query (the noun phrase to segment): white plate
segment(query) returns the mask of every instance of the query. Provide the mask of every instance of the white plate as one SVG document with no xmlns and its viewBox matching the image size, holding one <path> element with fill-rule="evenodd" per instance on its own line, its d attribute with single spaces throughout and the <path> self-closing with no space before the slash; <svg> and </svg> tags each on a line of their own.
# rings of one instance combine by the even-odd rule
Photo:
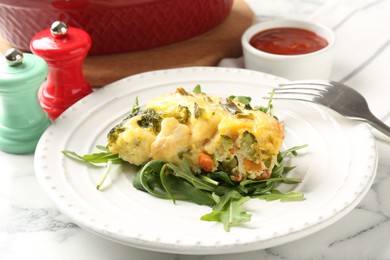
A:
<svg viewBox="0 0 390 260">
<path fill-rule="evenodd" d="M 35 156 L 35 169 L 38 180 L 59 209 L 81 227 L 114 241 L 136 247 L 157 251 L 186 254 L 219 254 L 255 250 L 279 245 L 311 234 L 337 221 L 355 207 L 368 191 L 376 174 L 377 154 L 374 139 L 366 124 L 348 120 L 325 108 L 309 103 L 285 101 L 274 103 L 276 115 L 286 124 L 284 148 L 304 144 L 310 146 L 291 162 L 298 166 L 291 176 L 302 178 L 302 182 L 293 189 L 305 193 L 305 201 L 284 203 L 277 201 L 269 202 L 253 199 L 245 205 L 245 209 L 253 215 L 249 223 L 240 227 L 233 227 L 230 232 L 225 232 L 219 223 L 200 221 L 201 216 L 210 212 L 210 208 L 179 201 L 175 206 L 171 201 L 159 199 L 133 188 L 131 180 L 135 169 L 131 167 L 116 168 L 102 191 L 98 191 L 95 187 L 104 172 L 102 168 L 89 167 L 63 156 L 61 151 L 65 149 L 83 154 L 95 152 L 95 145 L 106 145 L 106 133 L 125 117 L 137 96 L 142 106 L 149 98 L 174 91 L 179 85 L 190 91 L 198 83 L 207 94 L 223 96 L 236 95 L 248 95 L 253 97 L 252 104 L 266 105 L 267 101 L 261 98 L 283 80 L 270 75 L 247 70 L 226 68 L 195 67 L 151 72 L 129 77 L 109 85 L 91 94 L 67 110 L 46 131 L 39 142 Z"/>
</svg>

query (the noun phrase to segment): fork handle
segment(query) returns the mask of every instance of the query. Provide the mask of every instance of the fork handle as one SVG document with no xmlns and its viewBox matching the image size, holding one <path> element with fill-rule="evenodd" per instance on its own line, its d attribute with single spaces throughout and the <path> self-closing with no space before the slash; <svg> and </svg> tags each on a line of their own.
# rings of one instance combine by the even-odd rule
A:
<svg viewBox="0 0 390 260">
<path fill-rule="evenodd" d="M 371 125 L 373 127 L 382 133 L 389 137 L 390 137 L 390 127 L 374 116 L 375 115 L 370 114 L 369 115 L 365 117 L 365 121 Z"/>
</svg>

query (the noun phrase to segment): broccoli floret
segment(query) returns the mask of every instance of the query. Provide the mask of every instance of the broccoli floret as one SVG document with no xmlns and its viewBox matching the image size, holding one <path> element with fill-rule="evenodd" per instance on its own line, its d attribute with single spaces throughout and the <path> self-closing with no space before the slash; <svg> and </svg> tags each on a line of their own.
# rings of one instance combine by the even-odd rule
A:
<svg viewBox="0 0 390 260">
<path fill-rule="evenodd" d="M 187 123 L 191 116 L 191 113 L 188 107 L 187 106 L 183 106 L 179 105 L 177 108 L 176 113 L 174 116 L 179 122 L 184 124 Z"/>
<path fill-rule="evenodd" d="M 119 124 L 110 130 L 108 134 L 107 134 L 109 145 L 116 142 L 117 139 L 119 134 L 125 131 L 125 129 L 123 126 L 126 121 L 131 118 L 139 114 L 141 110 L 140 109 L 139 103 L 138 101 L 138 97 L 136 97 L 135 102 L 128 116 Z"/>
<path fill-rule="evenodd" d="M 155 134 L 158 134 L 161 130 L 161 124 L 162 118 L 160 114 L 158 113 L 153 109 L 148 109 L 141 115 L 141 119 L 137 121 L 137 123 L 140 127 L 145 128 L 151 128 Z"/>
<path fill-rule="evenodd" d="M 245 131 L 239 138 L 237 141 L 241 151 L 248 157 L 254 160 L 259 158 L 259 155 L 257 149 L 256 150 L 257 141 L 254 135 L 248 131 Z"/>
<path fill-rule="evenodd" d="M 221 167 L 223 171 L 228 172 L 232 172 L 234 168 L 236 168 L 238 164 L 237 158 L 235 157 L 231 158 L 230 160 L 226 160 L 221 162 Z"/>
<path fill-rule="evenodd" d="M 120 124 L 110 130 L 107 136 L 108 140 L 108 146 L 109 146 L 114 143 L 116 143 L 117 139 L 119 135 L 120 134 L 125 131 L 125 129 L 122 124 Z"/>
<path fill-rule="evenodd" d="M 196 119 L 201 118 L 203 117 L 205 110 L 204 108 L 198 107 L 200 106 L 196 103 L 194 103 L 194 116 Z"/>
<path fill-rule="evenodd" d="M 221 142 L 225 151 L 228 151 L 234 147 L 234 145 L 233 140 L 229 137 L 225 135 L 221 135 Z"/>
<path fill-rule="evenodd" d="M 186 106 L 178 105 L 176 108 L 169 112 L 161 114 L 163 118 L 172 117 L 179 121 L 179 123 L 186 124 L 190 118 L 191 117 L 191 113 L 188 107 Z"/>
</svg>

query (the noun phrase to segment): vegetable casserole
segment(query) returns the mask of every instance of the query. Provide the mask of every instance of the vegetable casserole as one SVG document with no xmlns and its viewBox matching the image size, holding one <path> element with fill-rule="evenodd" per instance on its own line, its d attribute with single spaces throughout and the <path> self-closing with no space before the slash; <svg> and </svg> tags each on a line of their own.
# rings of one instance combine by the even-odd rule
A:
<svg viewBox="0 0 390 260">
<path fill-rule="evenodd" d="M 238 182 L 248 179 L 257 180 L 268 179 L 274 166 L 284 138 L 284 124 L 271 115 L 249 105 L 238 101 L 236 97 L 224 98 L 206 95 L 200 91 L 188 92 L 182 88 L 178 88 L 175 93 L 162 96 L 150 100 L 143 109 L 136 105 L 128 117 L 110 131 L 108 135 L 108 150 L 131 164 L 142 165 L 151 160 L 160 160 L 181 165 L 184 159 L 188 161 L 191 168 L 196 174 L 216 172 L 220 170 L 228 172 L 232 180 Z"/>
</svg>

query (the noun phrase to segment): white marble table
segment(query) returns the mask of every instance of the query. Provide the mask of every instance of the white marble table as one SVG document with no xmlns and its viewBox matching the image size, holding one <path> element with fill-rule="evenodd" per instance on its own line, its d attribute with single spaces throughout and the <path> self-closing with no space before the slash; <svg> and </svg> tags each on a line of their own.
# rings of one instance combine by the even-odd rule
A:
<svg viewBox="0 0 390 260">
<path fill-rule="evenodd" d="M 390 141 L 378 139 L 379 163 L 377 176 L 370 190 L 361 203 L 342 219 L 321 231 L 302 239 L 272 248 L 253 252 L 226 255 L 196 256 L 167 254 L 142 250 L 118 244 L 92 234 L 74 224 L 57 210 L 36 181 L 33 166 L 34 155 L 12 155 L 0 152 L 1 185 L 0 192 L 0 259 L 105 259 L 189 260 L 277 259 L 390 259 Z M 281 17 L 305 17 L 323 22 L 334 29 L 338 37 L 334 70 L 331 79 L 341 81 L 355 88 L 365 95 L 373 111 L 389 124 L 390 120 L 390 0 L 325 1 L 321 0 L 248 0 L 258 16 L 259 20 L 273 19 Z M 234 60 L 230 64 L 240 65 L 240 60 Z M 326 7 L 321 9 L 323 3 L 327 3 Z"/>
</svg>

